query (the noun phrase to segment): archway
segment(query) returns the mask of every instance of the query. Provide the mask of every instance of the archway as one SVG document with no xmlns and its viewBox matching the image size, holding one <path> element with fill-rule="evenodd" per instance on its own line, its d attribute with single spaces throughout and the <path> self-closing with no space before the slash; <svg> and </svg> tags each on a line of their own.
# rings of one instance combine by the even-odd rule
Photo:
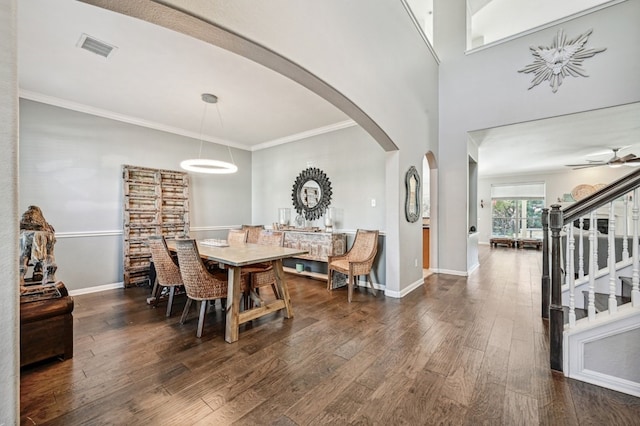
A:
<svg viewBox="0 0 640 426">
<path fill-rule="evenodd" d="M 437 162 L 435 156 L 432 151 L 428 151 L 423 158 L 423 227 L 423 265 L 425 276 L 438 270 L 438 175 Z"/>
</svg>

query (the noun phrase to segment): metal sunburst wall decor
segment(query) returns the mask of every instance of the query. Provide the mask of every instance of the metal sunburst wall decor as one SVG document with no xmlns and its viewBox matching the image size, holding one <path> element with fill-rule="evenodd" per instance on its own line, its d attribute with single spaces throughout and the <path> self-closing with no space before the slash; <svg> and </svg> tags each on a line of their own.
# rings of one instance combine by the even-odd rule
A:
<svg viewBox="0 0 640 426">
<path fill-rule="evenodd" d="M 582 77 L 588 77 L 582 66 L 584 59 L 592 57 L 596 54 L 605 51 L 607 48 L 600 48 L 586 49 L 585 45 L 593 31 L 593 28 L 573 40 L 568 40 L 561 28 L 550 47 L 529 47 L 535 60 L 530 64 L 517 72 L 526 73 L 534 73 L 534 77 L 531 84 L 530 89 L 542 82 L 548 80 L 554 94 L 556 93 L 565 76 Z"/>
</svg>

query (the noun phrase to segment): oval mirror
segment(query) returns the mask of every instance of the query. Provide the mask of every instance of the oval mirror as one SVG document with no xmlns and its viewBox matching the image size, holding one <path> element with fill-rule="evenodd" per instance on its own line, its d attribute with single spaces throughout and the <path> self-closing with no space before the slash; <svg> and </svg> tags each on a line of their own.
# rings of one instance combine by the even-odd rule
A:
<svg viewBox="0 0 640 426">
<path fill-rule="evenodd" d="M 326 174 L 317 168 L 307 168 L 301 172 L 294 182 L 292 193 L 292 198 L 295 210 L 300 214 L 304 216 L 306 220 L 313 220 L 321 218 L 325 211 L 330 206 L 332 192 L 331 188 L 331 184 Z"/>
<path fill-rule="evenodd" d="M 405 212 L 407 221 L 412 222 L 416 222 L 420 216 L 420 191 L 421 193 L 420 184 L 420 177 L 415 167 L 411 166 L 406 174 L 406 193 Z"/>
</svg>

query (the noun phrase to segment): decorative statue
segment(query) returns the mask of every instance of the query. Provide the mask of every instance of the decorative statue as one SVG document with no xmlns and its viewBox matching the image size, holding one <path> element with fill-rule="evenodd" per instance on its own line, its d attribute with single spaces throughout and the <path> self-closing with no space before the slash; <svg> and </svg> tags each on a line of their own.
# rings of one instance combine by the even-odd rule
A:
<svg viewBox="0 0 640 426">
<path fill-rule="evenodd" d="M 51 282 L 55 282 L 55 273 L 57 269 L 54 256 L 55 232 L 53 227 L 46 221 L 40 208 L 36 206 L 29 206 L 27 210 L 22 216 L 20 224 L 21 235 L 20 240 L 20 283 L 24 286 L 26 273 L 29 266 L 33 264 L 33 275 L 28 281 L 45 284 Z"/>
</svg>

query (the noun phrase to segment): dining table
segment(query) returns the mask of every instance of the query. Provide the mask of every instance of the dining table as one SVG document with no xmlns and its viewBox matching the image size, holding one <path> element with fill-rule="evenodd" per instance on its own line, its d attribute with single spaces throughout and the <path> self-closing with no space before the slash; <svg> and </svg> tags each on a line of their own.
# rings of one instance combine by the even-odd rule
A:
<svg viewBox="0 0 640 426">
<path fill-rule="evenodd" d="M 201 258 L 218 263 L 228 271 L 228 283 L 226 313 L 225 342 L 232 343 L 239 339 L 239 329 L 240 325 L 269 314 L 283 310 L 285 318 L 293 318 L 293 310 L 283 270 L 282 259 L 307 254 L 306 250 L 286 247 L 262 245 L 249 243 L 228 245 L 224 244 L 209 244 L 207 240 L 196 240 L 199 253 Z M 264 262 L 272 262 L 276 281 L 277 293 L 277 299 L 240 312 L 240 301 L 242 296 L 241 283 L 241 267 Z M 175 240 L 167 239 L 167 246 L 169 250 L 175 252 L 176 248 Z"/>
</svg>

